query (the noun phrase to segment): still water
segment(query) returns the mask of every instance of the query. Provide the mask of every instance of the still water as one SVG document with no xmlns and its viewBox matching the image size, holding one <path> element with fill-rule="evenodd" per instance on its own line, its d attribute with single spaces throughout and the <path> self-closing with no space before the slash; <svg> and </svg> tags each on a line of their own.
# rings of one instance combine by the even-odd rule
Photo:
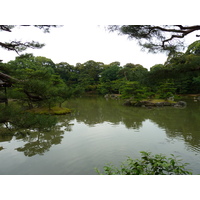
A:
<svg viewBox="0 0 200 200">
<path fill-rule="evenodd" d="M 123 106 L 121 101 L 117 100 L 108 100 L 98 97 L 85 97 L 68 101 L 68 107 L 74 109 L 73 114 L 59 117 L 59 122 L 56 129 L 46 133 L 33 133 L 24 137 L 10 136 L 0 136 L 0 170 L 0 174 L 39 174 L 46 175 L 44 174 L 77 175 L 89 175 L 96 174 L 94 168 L 98 167 L 102 172 L 103 166 L 107 163 L 111 162 L 117 166 L 129 156 L 134 159 L 140 157 L 140 151 L 149 151 L 155 154 L 162 153 L 169 156 L 173 154 L 182 158 L 184 162 L 191 163 L 187 168 L 192 170 L 193 174 L 200 174 L 200 102 L 194 102 L 191 100 L 187 100 L 187 108 L 175 108 L 171 107 L 147 109 L 148 108 L 139 108 Z"/>
</svg>

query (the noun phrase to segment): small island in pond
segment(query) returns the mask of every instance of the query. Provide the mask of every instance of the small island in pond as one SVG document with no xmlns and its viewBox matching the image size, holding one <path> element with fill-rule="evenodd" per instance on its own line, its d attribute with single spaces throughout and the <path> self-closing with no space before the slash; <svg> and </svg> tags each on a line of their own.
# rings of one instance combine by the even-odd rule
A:
<svg viewBox="0 0 200 200">
<path fill-rule="evenodd" d="M 126 100 L 124 103 L 124 105 L 129 106 L 147 107 L 161 107 L 168 106 L 181 107 L 185 107 L 187 105 L 185 101 L 180 101 L 176 102 L 171 100 L 157 99 L 152 99 L 148 100 L 144 100 L 138 101 Z"/>
<path fill-rule="evenodd" d="M 170 97 L 166 99 L 148 99 L 142 99 L 140 100 L 132 98 L 126 99 L 124 101 L 123 105 L 128 106 L 145 107 L 162 107 L 167 106 L 180 107 L 184 107 L 188 104 L 184 101 L 176 101 L 175 102 L 174 97 Z M 107 99 L 121 99 L 123 96 L 119 94 L 106 94 L 104 97 Z"/>
</svg>

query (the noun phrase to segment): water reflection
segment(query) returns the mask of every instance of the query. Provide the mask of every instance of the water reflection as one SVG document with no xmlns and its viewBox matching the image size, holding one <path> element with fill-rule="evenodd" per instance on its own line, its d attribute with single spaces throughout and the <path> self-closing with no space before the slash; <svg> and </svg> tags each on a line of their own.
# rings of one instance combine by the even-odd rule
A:
<svg viewBox="0 0 200 200">
<path fill-rule="evenodd" d="M 172 107 L 156 108 L 150 109 L 142 108 L 126 107 L 122 105 L 122 102 L 114 100 L 106 100 L 102 98 L 95 98 L 87 97 L 89 98 L 76 99 L 69 101 L 68 104 L 76 110 L 71 117 L 90 126 L 101 123 L 106 122 L 110 122 L 116 124 L 123 123 L 127 129 L 138 129 L 142 127 L 142 123 L 147 119 L 149 119 L 156 124 L 162 129 L 165 130 L 167 137 L 172 139 L 177 138 L 182 138 L 185 142 L 188 148 L 194 151 L 200 151 L 200 137 L 199 130 L 200 114 L 199 116 L 200 108 L 200 102 L 187 101 L 188 105 L 186 108 L 182 109 Z"/>
<path fill-rule="evenodd" d="M 23 140 L 23 141 L 27 143 L 22 147 L 16 148 L 17 151 L 22 152 L 23 152 L 25 156 L 29 156 L 30 157 L 36 155 L 36 154 L 41 155 L 42 155 L 50 149 L 52 145 L 55 145 L 60 144 L 63 137 L 63 131 L 55 131 L 57 132 L 39 133 L 33 133 L 24 137 Z"/>
<path fill-rule="evenodd" d="M 49 151 L 52 146 L 55 145 L 60 144 L 63 138 L 64 131 L 71 131 L 71 126 L 69 125 L 69 121 L 65 119 L 64 119 L 60 122 L 53 128 L 49 131 L 42 131 L 44 132 L 38 131 L 34 131 L 30 129 L 23 129 L 16 131 L 3 130 L 5 132 L 0 134 L 0 145 L 2 141 L 3 142 L 8 142 L 12 140 L 19 140 L 25 142 L 24 146 L 19 147 L 15 149 L 19 152 L 23 152 L 25 156 L 32 157 L 30 156 L 39 155 L 44 155 L 45 152 Z M 61 129 L 61 127 L 65 127 L 65 129 Z M 0 149 L 3 150 L 3 148 Z"/>
<path fill-rule="evenodd" d="M 114 100 L 107 100 L 107 101 L 103 98 L 90 98 L 92 97 L 88 98 L 75 99 L 68 102 L 69 107 L 75 108 L 75 112 L 72 114 L 72 118 L 77 120 L 79 122 L 83 122 L 88 125 L 91 126 L 101 123 L 106 122 L 110 122 L 114 124 L 118 124 L 122 122 L 126 127 L 127 128 L 139 129 L 142 125 L 142 123 L 146 119 L 145 113 L 146 109 L 140 108 L 126 107 L 122 105 L 122 102 Z"/>
<path fill-rule="evenodd" d="M 20 133 L 12 135 L 13 134 L 0 134 L 0 150 L 3 151 L 3 146 L 1 143 L 13 140 L 20 140 L 24 142 L 23 146 L 18 147 L 15 149 L 19 152 L 23 152 L 25 156 L 31 157 L 37 155 L 44 155 L 45 152 L 49 151 L 52 146 L 60 144 L 64 136 L 65 131 L 69 131 L 73 130 L 73 124 L 70 124 L 70 121 L 75 120 L 78 122 L 82 122 L 91 127 L 93 127 L 97 124 L 101 124 L 105 122 L 108 122 L 115 125 L 124 125 L 128 129 L 139 130 L 147 119 L 156 124 L 160 128 L 165 131 L 168 138 L 170 139 L 181 138 L 189 150 L 199 152 L 200 150 L 200 137 L 199 130 L 200 114 L 199 116 L 200 108 L 199 103 L 189 102 L 188 100 L 188 106 L 184 109 L 179 109 L 170 107 L 164 108 L 156 108 L 152 109 L 128 107 L 122 105 L 122 102 L 114 100 L 106 100 L 103 98 L 97 98 L 90 97 L 86 98 L 74 99 L 68 101 L 68 107 L 74 108 L 74 112 L 70 115 L 62 116 L 59 117 L 59 123 L 51 131 L 45 132 L 28 132 L 24 130 Z"/>
<path fill-rule="evenodd" d="M 199 113 L 200 111 L 200 107 L 199 103 L 193 103 L 189 101 L 188 102 L 188 106 L 184 109 L 179 110 L 179 109 L 170 108 L 166 108 L 162 110 L 156 111 L 156 110 L 152 112 L 149 116 L 150 119 L 157 124 L 160 128 L 164 129 L 166 133 L 169 138 L 182 138 L 189 149 L 197 151 L 200 151 L 200 140 L 199 127 L 200 117 Z M 154 113 L 153 115 L 151 114 Z"/>
</svg>

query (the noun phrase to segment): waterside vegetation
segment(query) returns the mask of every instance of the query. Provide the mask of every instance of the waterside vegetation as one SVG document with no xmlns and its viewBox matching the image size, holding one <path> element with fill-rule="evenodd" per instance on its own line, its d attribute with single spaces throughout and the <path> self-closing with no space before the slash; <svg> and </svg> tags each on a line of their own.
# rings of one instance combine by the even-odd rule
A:
<svg viewBox="0 0 200 200">
<path fill-rule="evenodd" d="M 92 60 L 86 62 L 82 64 L 78 63 L 74 66 L 64 62 L 56 64 L 49 58 L 38 56 L 36 57 L 32 54 L 23 54 L 19 56 L 14 60 L 4 63 L 0 62 L 0 101 L 2 102 L 0 106 L 1 112 L 0 123 L 13 123 L 12 117 L 20 110 L 21 114 L 28 110 L 30 114 L 55 114 L 57 115 L 69 113 L 71 112 L 67 105 L 63 106 L 67 99 L 80 96 L 85 94 L 110 95 L 124 100 L 124 105 L 130 105 L 147 107 L 156 106 L 185 106 L 185 103 L 177 101 L 182 94 L 200 94 L 200 73 L 199 69 L 200 57 L 200 41 L 196 41 L 189 46 L 185 53 L 177 53 L 170 55 L 165 63 L 152 66 L 149 72 L 143 65 L 128 63 L 122 67 L 118 61 L 109 64 L 105 64 L 101 62 L 96 62 Z M 17 111 L 11 109 L 13 103 L 18 105 Z M 9 114 L 8 110 L 13 112 Z M 196 100 L 199 99 L 197 95 Z"/>
<path fill-rule="evenodd" d="M 169 158 L 164 155 L 160 154 L 152 155 L 152 153 L 142 151 L 141 154 L 141 159 L 137 159 L 133 160 L 132 158 L 128 157 L 126 161 L 121 164 L 120 168 L 118 168 L 110 163 L 105 166 L 104 167 L 104 171 L 102 174 L 99 169 L 95 168 L 96 172 L 100 175 L 191 175 L 192 173 L 191 171 L 186 169 L 187 164 L 189 163 L 182 163 L 182 160 L 177 157 L 175 157 L 172 153 L 171 156 L 173 157 L 169 157 Z"/>
<path fill-rule="evenodd" d="M 34 102 L 41 102 L 46 103 L 47 107 L 51 107 L 52 102 L 56 102 L 61 105 L 66 99 L 76 95 L 81 95 L 85 93 L 93 93 L 102 95 L 111 94 L 119 94 L 124 99 L 134 98 L 137 101 L 149 98 L 152 99 L 167 99 L 173 96 L 176 100 L 177 95 L 184 94 L 200 94 L 200 74 L 199 69 L 200 55 L 198 50 L 200 41 L 197 41 L 190 45 L 185 53 L 177 53 L 168 57 L 167 61 L 163 64 L 158 64 L 151 67 L 149 71 L 141 65 L 129 63 L 121 67 L 120 62 L 115 62 L 108 64 L 91 60 L 82 64 L 78 63 L 74 66 L 64 62 L 56 64 L 49 58 L 41 57 L 40 56 L 36 57 L 31 54 L 27 54 L 16 57 L 16 59 L 7 63 L 0 63 L 1 74 L 0 75 L 2 89 L 1 94 L 1 102 L 7 98 L 20 99 L 27 102 L 29 107 L 33 107 Z M 6 94 L 4 92 L 6 85 L 8 90 Z M 195 45 L 196 51 L 191 51 L 194 47 Z M 6 77 L 5 74 L 10 76 Z"/>
</svg>

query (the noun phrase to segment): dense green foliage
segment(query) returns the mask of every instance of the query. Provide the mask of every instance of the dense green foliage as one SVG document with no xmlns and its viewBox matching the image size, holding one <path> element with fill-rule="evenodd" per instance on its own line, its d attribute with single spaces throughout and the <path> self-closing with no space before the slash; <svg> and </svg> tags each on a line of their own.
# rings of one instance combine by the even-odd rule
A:
<svg viewBox="0 0 200 200">
<path fill-rule="evenodd" d="M 75 67 L 66 63 L 63 66 L 62 63 L 56 65 L 56 71 L 64 80 L 66 84 L 83 92 L 94 92 L 105 95 L 105 94 L 110 93 L 122 94 L 123 98 L 134 96 L 137 98 L 141 98 L 140 92 L 145 96 L 149 96 L 158 95 L 159 98 L 167 98 L 176 94 L 181 94 L 200 93 L 200 78 L 199 65 L 200 61 L 199 46 L 199 41 L 196 41 L 189 46 L 185 53 L 177 52 L 173 54 L 170 54 L 167 60 L 164 64 L 158 64 L 151 67 L 150 71 L 149 71 L 141 65 L 128 63 L 122 67 L 119 62 L 115 62 L 107 64 L 96 62 L 92 60 L 82 64 L 78 63 Z"/>
<path fill-rule="evenodd" d="M 101 175 L 154 175 L 184 175 L 193 174 L 184 167 L 187 166 L 187 163 L 182 163 L 180 159 L 179 160 L 172 154 L 171 153 L 172 157 L 171 158 L 167 158 L 167 157 L 161 154 L 152 155 L 151 153 L 147 152 L 141 152 L 142 157 L 140 158 L 142 159 L 136 159 L 134 160 L 129 157 L 126 161 L 121 164 L 121 168 L 119 169 L 111 164 L 109 164 L 106 166 L 104 166 L 104 173 Z M 98 174 L 102 173 L 97 169 L 95 169 Z"/>
<path fill-rule="evenodd" d="M 33 107 L 33 100 L 45 104 L 51 107 L 52 102 L 58 102 L 62 103 L 65 99 L 75 95 L 79 95 L 85 92 L 92 92 L 102 94 L 112 93 L 121 94 L 123 98 L 128 98 L 134 96 L 138 99 L 158 94 L 158 97 L 163 98 L 167 98 L 176 94 L 196 93 L 200 93 L 200 77 L 199 66 L 200 60 L 199 45 L 199 41 L 196 41 L 189 46 L 185 53 L 177 53 L 170 55 L 164 64 L 158 64 L 151 67 L 150 71 L 138 64 L 128 63 L 122 67 L 119 62 L 115 62 L 107 64 L 90 60 L 82 64 L 78 63 L 74 66 L 64 62 L 56 64 L 50 59 L 43 57 L 35 57 L 31 54 L 27 54 L 16 57 L 16 59 L 5 64 L 1 63 L 1 72 L 6 73 L 15 78 L 22 81 L 15 83 L 13 88 L 9 90 L 8 94 L 12 98 L 18 98 L 29 103 L 29 107 Z"/>
<path fill-rule="evenodd" d="M 61 106 L 64 101 L 69 98 L 82 95 L 85 93 L 93 93 L 102 95 L 109 94 L 120 94 L 123 99 L 133 99 L 137 102 L 143 99 L 154 98 L 160 98 L 165 99 L 180 94 L 200 93 L 200 54 L 199 45 L 200 41 L 196 41 L 189 46 L 185 53 L 178 52 L 170 55 L 165 63 L 152 66 L 149 72 L 143 65 L 128 63 L 122 67 L 118 61 L 109 64 L 105 64 L 101 62 L 96 62 L 92 60 L 86 62 L 82 64 L 78 63 L 74 66 L 64 62 L 56 64 L 49 58 L 41 57 L 40 56 L 36 57 L 31 54 L 26 54 L 16 57 L 16 59 L 7 63 L 0 63 L 0 67 L 1 79 L 7 76 L 8 88 L 1 84 L 0 91 L 0 99 L 9 109 L 10 103 L 7 99 L 17 100 L 18 103 L 21 107 L 21 111 L 34 108 L 46 107 L 50 109 L 55 106 Z M 1 103 L 1 111 L 2 115 L 0 121 L 4 123 L 7 122 L 12 123 L 8 116 L 3 114 L 6 111 Z"/>
<path fill-rule="evenodd" d="M 11 98 L 15 98 L 19 99 L 23 102 L 28 104 L 29 108 L 33 108 L 35 105 L 40 106 L 45 105 L 50 108 L 56 103 L 61 103 L 71 96 L 71 92 L 69 88 L 60 77 L 54 72 L 55 64 L 49 59 L 42 57 L 35 57 L 31 54 L 26 54 L 28 55 L 23 55 L 16 58 L 16 60 L 7 63 L 7 67 L 10 71 L 11 75 L 19 80 L 21 80 L 13 85 L 14 87 L 8 91 L 8 96 Z"/>
</svg>

